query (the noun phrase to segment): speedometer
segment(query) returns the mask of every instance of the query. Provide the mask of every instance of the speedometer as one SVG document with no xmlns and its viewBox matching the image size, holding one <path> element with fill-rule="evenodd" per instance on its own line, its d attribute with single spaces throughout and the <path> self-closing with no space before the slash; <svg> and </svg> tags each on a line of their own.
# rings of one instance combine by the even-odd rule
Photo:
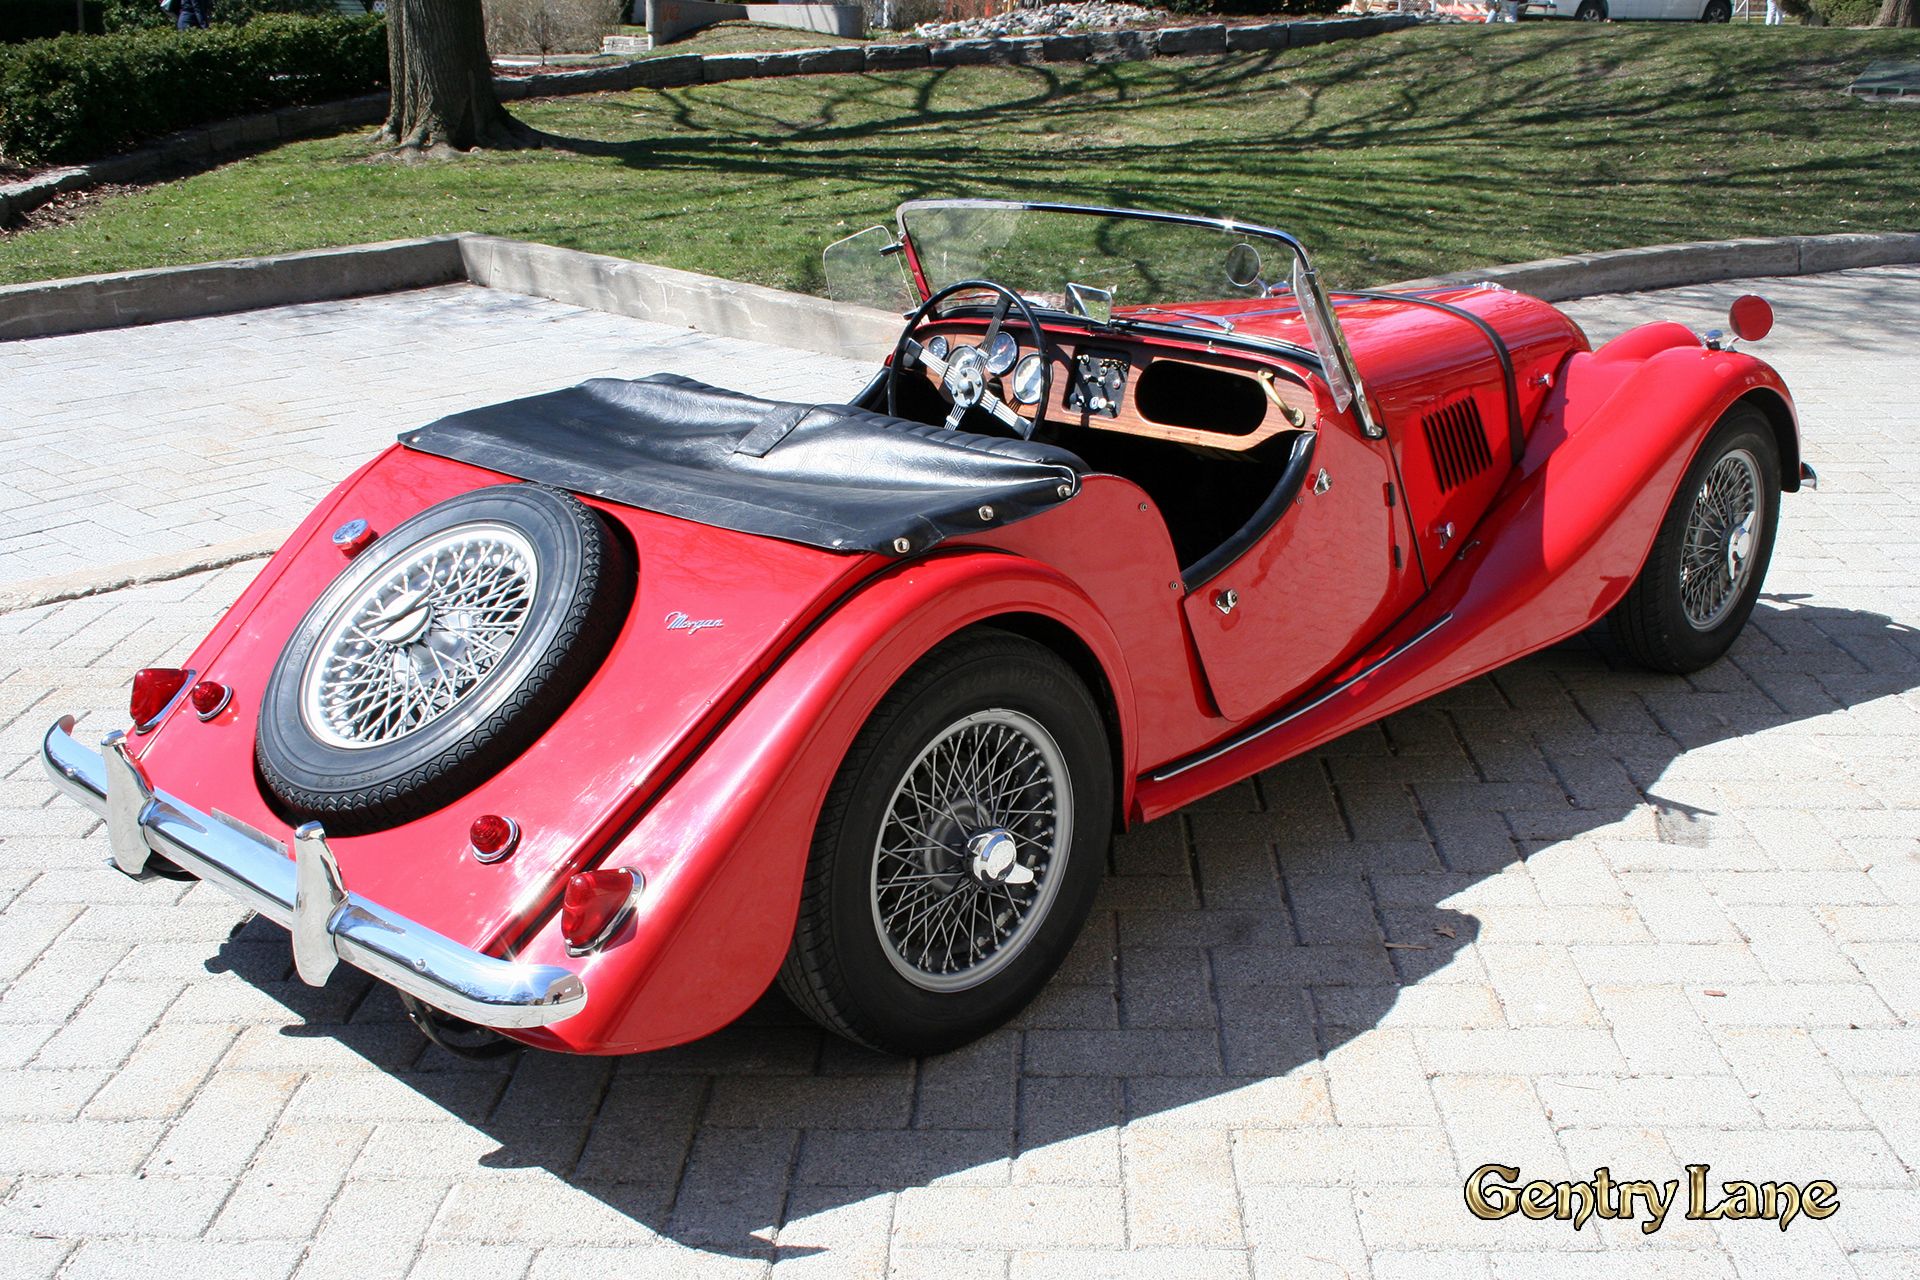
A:
<svg viewBox="0 0 1920 1280">
<path fill-rule="evenodd" d="M 1038 403 L 1044 390 L 1044 364 L 1041 355 L 1034 353 L 1021 360 L 1013 375 L 1011 389 L 1015 400 L 1024 405 Z"/>
<path fill-rule="evenodd" d="M 949 352 L 949 342 L 944 336 L 936 335 L 926 341 L 925 348 L 935 359 L 944 360 Z"/>
<path fill-rule="evenodd" d="M 985 353 L 988 372 L 998 376 L 1005 373 L 1013 366 L 1019 355 L 1019 344 L 1011 335 L 1003 330 L 994 336 Z"/>
</svg>

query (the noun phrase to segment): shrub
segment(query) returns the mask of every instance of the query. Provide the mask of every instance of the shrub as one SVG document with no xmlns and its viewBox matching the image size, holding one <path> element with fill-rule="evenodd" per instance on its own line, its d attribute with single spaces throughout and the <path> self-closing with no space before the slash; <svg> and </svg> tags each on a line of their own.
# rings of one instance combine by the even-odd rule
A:
<svg viewBox="0 0 1920 1280">
<path fill-rule="evenodd" d="M 75 31 L 76 8 L 72 0 L 0 0 L 0 44 L 47 38 Z M 84 0 L 86 31 L 97 34 L 104 30 L 102 0 Z"/>
<path fill-rule="evenodd" d="M 216 24 L 241 25 L 267 13 L 283 13 L 304 16 L 331 16 L 339 12 L 332 0 L 213 0 L 212 22 Z M 171 28 L 175 26 L 176 17 L 159 9 L 158 0 L 102 0 L 105 8 L 105 30 L 112 32 L 131 30 Z"/>
<path fill-rule="evenodd" d="M 627 6 L 624 0 L 485 0 L 483 7 L 488 48 L 492 53 L 538 53 L 544 57 L 556 53 L 598 53 L 603 37 L 615 33 Z"/>
<path fill-rule="evenodd" d="M 1809 7 L 1819 25 L 1839 27 L 1861 27 L 1870 26 L 1877 16 L 1881 5 L 1880 0 L 1810 0 Z"/>
<path fill-rule="evenodd" d="M 387 70 L 384 20 L 373 18 L 306 18 L 269 15 L 242 26 L 186 33 L 156 31 L 97 36 L 72 35 L 0 48 L 0 156 L 17 165 L 88 160 L 184 128 L 254 112 L 369 93 L 384 86 Z"/>
</svg>

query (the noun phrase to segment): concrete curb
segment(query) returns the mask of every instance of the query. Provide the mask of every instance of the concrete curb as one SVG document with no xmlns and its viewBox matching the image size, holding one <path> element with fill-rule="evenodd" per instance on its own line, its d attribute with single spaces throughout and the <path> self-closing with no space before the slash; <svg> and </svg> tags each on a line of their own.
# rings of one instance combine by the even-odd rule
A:
<svg viewBox="0 0 1920 1280">
<path fill-rule="evenodd" d="M 0 586 L 0 614 L 69 601 L 140 585 L 170 580 L 271 556 L 292 532 L 291 528 L 191 551 L 133 561 L 114 566 L 83 570 Z"/>
<path fill-rule="evenodd" d="M 1108 62 L 1143 60 L 1159 56 L 1198 56 L 1245 50 L 1275 50 L 1371 36 L 1417 24 L 1418 19 L 1401 14 L 1237 27 L 1210 25 L 1037 38 L 1008 38 L 945 42 L 930 41 L 823 47 L 780 52 L 665 56 L 576 71 L 494 78 L 500 101 L 646 88 L 668 88 L 735 79 L 909 69 L 977 63 Z M 182 167 L 206 166 L 235 153 L 357 125 L 376 125 L 386 117 L 388 97 L 385 93 L 246 116 L 172 134 L 143 149 L 0 186 L 0 227 L 65 192 L 103 184 L 136 182 Z"/>
<path fill-rule="evenodd" d="M 1642 291 L 1741 278 L 1811 274 L 1865 267 L 1920 262 L 1920 233 L 1900 232 L 1754 238 L 1656 246 L 1581 254 L 1468 270 L 1385 286 L 1389 289 L 1416 289 L 1487 282 L 1556 302 L 1598 294 Z"/>
<path fill-rule="evenodd" d="M 0 287 L 0 341 L 51 336 L 463 282 L 716 334 L 838 355 L 869 352 L 895 335 L 899 321 L 889 313 L 839 304 L 824 299 L 608 256 L 469 232 L 427 238 Z M 1730 240 L 1610 251 L 1478 268 L 1380 287 L 1404 290 L 1489 282 L 1553 301 L 1754 276 L 1807 274 L 1920 261 L 1920 231 Z"/>
<path fill-rule="evenodd" d="M 892 313 L 835 303 L 825 299 L 618 258 L 492 236 L 469 234 L 458 239 L 467 279 L 473 284 L 733 338 L 752 340 L 839 356 L 870 355 L 877 346 L 891 343 L 898 334 L 901 319 Z"/>
<path fill-rule="evenodd" d="M 603 255 L 472 233 L 0 288 L 0 339 L 46 336 L 462 282 L 642 319 L 835 355 L 868 354 L 897 335 L 899 319 L 890 313 Z M 1401 289 L 1493 282 L 1556 301 L 1602 293 L 1638 291 L 1752 276 L 1807 274 L 1920 261 L 1920 233 L 1845 234 L 1655 246 L 1496 266 L 1385 286 Z M 0 614 L 52 604 L 270 556 L 287 534 L 281 532 L 106 568 L 0 586 Z"/>
<path fill-rule="evenodd" d="M 100 275 L 0 287 L 0 340 L 51 336 L 380 293 L 452 283 L 466 279 L 458 235 L 298 252 L 291 254 Z"/>
</svg>

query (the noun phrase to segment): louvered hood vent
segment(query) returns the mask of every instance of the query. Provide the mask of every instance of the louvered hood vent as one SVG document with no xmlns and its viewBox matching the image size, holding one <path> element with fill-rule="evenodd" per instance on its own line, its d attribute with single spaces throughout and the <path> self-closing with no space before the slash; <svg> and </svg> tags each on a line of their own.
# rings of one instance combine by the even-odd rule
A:
<svg viewBox="0 0 1920 1280">
<path fill-rule="evenodd" d="M 1429 452 L 1442 490 L 1450 491 L 1471 480 L 1491 465 L 1492 459 L 1483 422 L 1476 401 L 1470 396 L 1433 410 L 1423 418 L 1423 428 Z"/>
</svg>

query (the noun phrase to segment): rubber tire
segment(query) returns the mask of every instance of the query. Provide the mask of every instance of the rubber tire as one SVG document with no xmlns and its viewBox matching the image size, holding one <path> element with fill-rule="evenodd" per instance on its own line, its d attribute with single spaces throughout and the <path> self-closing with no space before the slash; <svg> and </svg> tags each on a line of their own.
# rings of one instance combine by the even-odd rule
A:
<svg viewBox="0 0 1920 1280">
<path fill-rule="evenodd" d="M 1709 0 L 1702 12 L 1701 21 L 1705 23 L 1726 23 L 1730 22 L 1732 11 L 1731 0 Z"/>
<path fill-rule="evenodd" d="M 1604 0 L 1583 0 L 1576 10 L 1575 19 L 1580 21 L 1593 22 L 1606 21 L 1608 17 L 1608 10 Z"/>
<path fill-rule="evenodd" d="M 297 819 L 320 820 L 330 833 L 350 834 L 396 826 L 443 807 L 498 772 L 534 742 L 596 671 L 621 623 L 633 579 L 624 553 L 592 510 L 568 494 L 533 484 L 505 484 L 474 490 L 439 503 L 402 523 L 362 552 L 309 609 L 281 653 L 263 693 L 256 737 L 256 761 L 263 784 Z M 360 585 L 424 539 L 479 519 L 510 525 L 529 539 L 539 570 L 528 622 L 500 662 L 450 711 L 406 737 L 374 747 L 351 750 L 320 741 L 307 729 L 299 710 L 301 676 L 329 620 Z"/>
<path fill-rule="evenodd" d="M 1687 675 L 1714 663 L 1728 651 L 1744 627 L 1760 594 L 1777 532 L 1781 491 L 1781 468 L 1777 440 L 1765 415 L 1751 405 L 1739 404 L 1730 409 L 1713 428 L 1688 469 L 1657 534 L 1649 557 L 1632 586 L 1607 617 L 1608 631 L 1615 642 L 1638 663 L 1652 670 Z M 1752 571 L 1730 614 L 1711 631 L 1698 631 L 1686 618 L 1680 596 L 1680 569 L 1686 526 L 1704 479 L 1720 458 L 1735 448 L 1744 448 L 1756 458 L 1761 473 L 1758 500 L 1762 520 Z"/>
<path fill-rule="evenodd" d="M 829 1030 L 869 1048 L 907 1055 L 937 1054 L 970 1042 L 1004 1024 L 1038 993 L 1068 954 L 1081 930 L 1106 866 L 1112 836 L 1114 804 L 1111 751 L 1101 711 L 1076 674 L 1054 652 L 1023 638 L 988 627 L 963 633 L 935 648 L 878 705 L 839 768 L 815 831 L 794 936 L 777 981 L 795 1005 Z M 1073 832 L 1062 883 L 1030 941 L 1001 971 L 974 988 L 950 993 L 929 992 L 908 982 L 889 962 L 873 923 L 869 898 L 872 861 L 883 813 L 896 786 L 922 748 L 947 726 L 971 712 L 995 707 L 1021 711 L 1043 724 L 1062 750 L 1073 794 Z"/>
</svg>

